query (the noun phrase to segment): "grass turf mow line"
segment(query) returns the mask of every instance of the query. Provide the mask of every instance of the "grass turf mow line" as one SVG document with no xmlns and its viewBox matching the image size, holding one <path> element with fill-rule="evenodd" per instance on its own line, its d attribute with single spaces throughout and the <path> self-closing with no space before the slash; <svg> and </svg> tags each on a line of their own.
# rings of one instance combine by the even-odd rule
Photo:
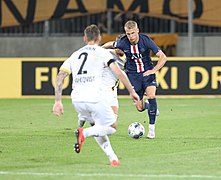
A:
<svg viewBox="0 0 221 180">
<path fill-rule="evenodd" d="M 126 177 L 145 178 L 182 178 L 207 179 L 221 179 L 221 176 L 206 175 L 186 175 L 160 174 L 109 174 L 101 173 L 83 174 L 77 173 L 73 174 L 69 173 L 50 173 L 30 172 L 10 172 L 0 171 L 0 175 L 22 175 L 41 176 L 70 176 L 89 177 Z"/>
</svg>

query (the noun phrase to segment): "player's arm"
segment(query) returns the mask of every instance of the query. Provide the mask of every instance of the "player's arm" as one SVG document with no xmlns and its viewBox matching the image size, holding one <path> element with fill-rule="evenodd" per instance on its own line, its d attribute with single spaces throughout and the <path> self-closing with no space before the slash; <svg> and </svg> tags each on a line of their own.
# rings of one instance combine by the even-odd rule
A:
<svg viewBox="0 0 221 180">
<path fill-rule="evenodd" d="M 164 51 L 159 50 L 161 51 L 157 51 L 159 52 L 155 55 L 159 57 L 158 61 L 155 67 L 153 68 L 155 72 L 156 72 L 162 68 L 166 62 L 167 61 L 167 57 L 166 56 L 163 52 Z"/>
<path fill-rule="evenodd" d="M 129 91 L 130 95 L 133 99 L 136 104 L 139 100 L 139 97 L 135 91 L 128 78 L 127 77 L 126 73 L 120 69 L 118 65 L 114 62 L 111 62 L 109 65 L 109 66 L 111 69 L 116 75 L 124 85 L 127 89 Z"/>
<path fill-rule="evenodd" d="M 164 55 L 163 51 L 159 50 L 156 54 L 156 56 L 160 57 L 159 58 L 157 63 L 153 69 L 151 70 L 146 71 L 146 72 L 142 75 L 147 76 L 151 74 L 154 74 L 158 71 L 163 67 L 167 60 L 167 58 L 165 54 Z"/>
<path fill-rule="evenodd" d="M 114 47 L 113 43 L 114 45 L 114 41 L 110 41 L 102 45 L 103 48 L 108 49 L 113 49 Z"/>
<path fill-rule="evenodd" d="M 62 88 L 65 77 L 67 77 L 69 74 L 66 72 L 62 70 L 60 70 L 56 78 L 55 93 L 55 101 L 61 101 L 62 93 Z"/>
<path fill-rule="evenodd" d="M 62 115 L 64 111 L 63 109 L 63 105 L 61 100 L 62 98 L 62 88 L 65 77 L 69 75 L 68 73 L 62 70 L 60 70 L 56 78 L 55 91 L 55 102 L 53 108 L 53 114 L 57 116 L 58 116 Z"/>
</svg>

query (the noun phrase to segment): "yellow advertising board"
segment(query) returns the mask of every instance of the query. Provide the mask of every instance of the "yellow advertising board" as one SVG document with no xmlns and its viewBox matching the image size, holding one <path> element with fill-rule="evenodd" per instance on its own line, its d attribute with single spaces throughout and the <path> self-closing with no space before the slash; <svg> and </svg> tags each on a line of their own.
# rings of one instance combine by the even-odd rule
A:
<svg viewBox="0 0 221 180">
<path fill-rule="evenodd" d="M 165 65 L 157 74 L 158 87 L 157 92 L 158 95 L 180 95 L 184 96 L 191 95 L 221 95 L 221 57 L 169 57 L 168 61 Z M 60 66 L 66 58 L 0 58 L 0 80 L 1 84 L 0 93 L 0 98 L 11 98 L 34 97 L 49 97 L 54 95 L 54 88 L 56 76 Z M 63 95 L 69 96 L 71 92 L 71 87 L 72 77 L 65 78 L 63 89 Z M 120 84 L 118 90 L 119 95 L 129 95 L 123 84 Z M 156 59 L 154 57 L 154 63 L 156 63 Z"/>
</svg>

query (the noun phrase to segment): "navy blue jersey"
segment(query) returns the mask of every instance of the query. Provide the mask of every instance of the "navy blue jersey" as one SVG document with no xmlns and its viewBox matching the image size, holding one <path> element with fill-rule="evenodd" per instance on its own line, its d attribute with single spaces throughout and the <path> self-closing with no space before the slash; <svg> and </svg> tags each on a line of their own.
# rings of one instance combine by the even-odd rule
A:
<svg viewBox="0 0 221 180">
<path fill-rule="evenodd" d="M 150 69 L 153 69 L 153 64 L 150 55 L 150 50 L 155 54 L 161 49 L 155 44 L 151 38 L 146 35 L 142 34 L 139 34 L 139 40 L 137 44 L 131 44 L 126 36 L 125 36 L 118 40 L 114 42 L 113 46 L 122 50 L 123 50 L 126 56 L 127 62 L 126 60 L 125 68 L 127 73 L 139 73 L 144 72 Z"/>
</svg>

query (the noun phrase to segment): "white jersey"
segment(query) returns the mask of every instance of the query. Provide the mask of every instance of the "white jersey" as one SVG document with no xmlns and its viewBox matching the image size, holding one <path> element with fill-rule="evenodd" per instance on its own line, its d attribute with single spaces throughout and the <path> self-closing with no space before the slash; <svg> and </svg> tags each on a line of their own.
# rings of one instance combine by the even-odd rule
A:
<svg viewBox="0 0 221 180">
<path fill-rule="evenodd" d="M 102 81 L 103 81 L 102 77 L 103 69 L 108 66 L 108 62 L 113 58 L 109 51 L 97 45 L 87 45 L 72 54 L 62 65 L 60 69 L 61 70 L 68 72 L 69 74 L 72 73 L 73 80 L 72 85 L 72 91 L 71 95 L 72 99 L 72 102 L 97 102 L 101 100 L 103 91 L 102 90 Z"/>
<path fill-rule="evenodd" d="M 109 67 L 105 67 L 103 73 L 102 78 L 103 76 L 102 87 L 105 90 L 116 90 L 117 87 L 119 83 L 119 80 L 115 74 Z M 115 55 L 115 54 L 113 49 L 109 49 L 109 50 L 113 56 L 113 58 L 118 64 L 121 69 L 125 68 L 124 67 L 125 60 L 122 58 L 124 57 L 120 58 Z"/>
<path fill-rule="evenodd" d="M 105 97 L 106 102 L 111 106 L 115 106 L 118 107 L 119 105 L 117 97 L 117 87 L 119 83 L 119 80 L 115 74 L 109 67 L 105 67 L 103 73 L 103 79 L 102 88 L 105 94 L 104 99 Z M 119 57 L 115 54 L 113 49 L 109 50 L 113 56 L 113 58 L 117 63 L 121 69 L 124 69 L 124 65 L 126 57 Z"/>
</svg>

